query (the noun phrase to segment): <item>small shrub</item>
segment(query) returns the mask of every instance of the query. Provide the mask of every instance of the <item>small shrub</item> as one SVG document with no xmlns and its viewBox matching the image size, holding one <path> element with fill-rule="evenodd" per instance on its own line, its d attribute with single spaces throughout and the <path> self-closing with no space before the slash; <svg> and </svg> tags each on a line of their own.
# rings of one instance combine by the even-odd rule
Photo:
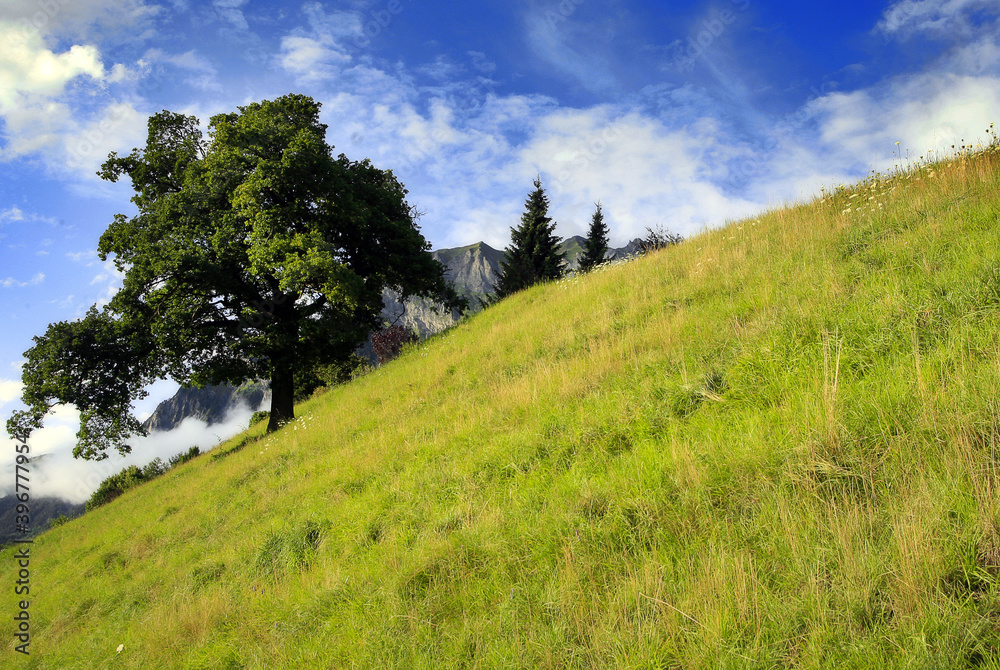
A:
<svg viewBox="0 0 1000 670">
<path fill-rule="evenodd" d="M 715 396 L 719 396 L 725 393 L 728 389 L 728 385 L 723 374 L 718 371 L 711 371 L 706 373 L 703 379 L 704 387 L 707 393 Z"/>
<path fill-rule="evenodd" d="M 404 345 L 418 339 L 415 334 L 397 324 L 382 328 L 371 335 L 373 349 L 380 365 L 384 364 L 398 357 Z"/>
<path fill-rule="evenodd" d="M 142 471 L 135 464 L 127 467 L 120 472 L 105 479 L 87 502 L 85 508 L 88 512 L 117 498 L 123 493 L 144 481 Z"/>
<path fill-rule="evenodd" d="M 160 458 L 156 458 L 141 469 L 143 480 L 150 480 L 163 474 L 167 469 L 167 467 Z"/>
<path fill-rule="evenodd" d="M 678 385 L 671 389 L 668 395 L 668 405 L 671 415 L 681 419 L 686 418 L 692 414 L 698 409 L 705 398 L 704 394 L 698 389 L 688 386 L 682 385 Z"/>
<path fill-rule="evenodd" d="M 200 455 L 201 453 L 199 446 L 193 446 L 186 452 L 179 453 L 169 459 L 168 463 L 171 469 L 176 467 Z"/>
<path fill-rule="evenodd" d="M 107 571 L 116 571 L 124 569 L 127 564 L 126 558 L 119 551 L 114 551 L 103 554 L 98 561 L 101 567 Z"/>
<path fill-rule="evenodd" d="M 72 518 L 61 514 L 57 517 L 53 518 L 49 520 L 49 525 L 50 529 L 56 528 L 70 521 Z"/>
<path fill-rule="evenodd" d="M 646 227 L 646 236 L 640 239 L 637 246 L 639 254 L 643 255 L 660 249 L 681 243 L 684 238 L 679 234 L 673 233 L 659 226 L 655 229 Z"/>
<path fill-rule="evenodd" d="M 316 373 L 323 385 L 330 387 L 349 382 L 363 374 L 370 365 L 367 359 L 356 354 L 352 354 L 347 360 L 317 367 Z"/>
<path fill-rule="evenodd" d="M 169 467 L 158 457 L 141 468 L 134 465 L 127 467 L 120 472 L 104 480 L 86 504 L 85 509 L 88 511 L 112 501 L 126 491 L 142 483 L 156 478 L 163 474 L 178 461 L 188 460 L 199 453 L 199 448 L 195 446 L 185 454 L 180 454 L 171 458 Z M 70 518 L 60 517 L 49 522 L 52 527 L 65 523 Z"/>
<path fill-rule="evenodd" d="M 267 421 L 269 418 L 269 411 L 264 410 L 262 411 L 258 411 L 253 413 L 250 419 L 249 426 L 253 426 L 261 422 Z"/>
<path fill-rule="evenodd" d="M 295 401 L 300 402 L 323 393 L 326 389 L 349 382 L 362 374 L 365 367 L 369 366 L 368 360 L 353 352 L 344 360 L 316 366 L 305 371 L 297 372 L 295 376 Z"/>
<path fill-rule="evenodd" d="M 223 563 L 210 563 L 193 568 L 191 572 L 191 578 L 196 590 L 203 588 L 218 580 L 226 570 L 226 565 Z"/>
</svg>

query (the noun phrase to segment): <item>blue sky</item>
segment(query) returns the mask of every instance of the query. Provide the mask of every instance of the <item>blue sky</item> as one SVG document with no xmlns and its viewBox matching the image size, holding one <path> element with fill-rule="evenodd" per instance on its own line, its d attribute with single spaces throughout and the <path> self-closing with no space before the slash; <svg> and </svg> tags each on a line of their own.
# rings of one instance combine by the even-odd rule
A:
<svg viewBox="0 0 1000 670">
<path fill-rule="evenodd" d="M 104 184 L 93 174 L 110 151 L 126 152 L 144 142 L 146 118 L 161 109 L 193 114 L 203 120 L 246 103 L 300 91 L 322 101 L 329 142 L 353 159 L 370 158 L 380 167 L 392 168 L 410 191 L 410 201 L 425 213 L 419 225 L 436 249 L 485 241 L 499 249 L 506 245 L 534 176 L 541 174 L 561 236 L 584 233 L 595 201 L 601 200 L 616 246 L 659 224 L 686 236 L 751 213 L 892 167 L 900 158 L 946 153 L 953 144 L 982 142 L 1000 107 L 1000 0 L 902 0 L 898 2 L 788 3 L 754 0 L 678 3 L 631 0 L 526 0 L 473 3 L 403 0 L 352 0 L 344 2 L 268 2 L 254 0 L 6 0 L 0 6 L 0 317 L 0 419 L 16 407 L 21 355 L 50 322 L 75 318 L 115 293 L 120 277 L 94 254 L 98 238 L 117 212 L 130 212 L 128 185 Z M 141 411 L 171 389 L 163 384 Z M 55 437 L 38 448 L 56 448 Z"/>
</svg>

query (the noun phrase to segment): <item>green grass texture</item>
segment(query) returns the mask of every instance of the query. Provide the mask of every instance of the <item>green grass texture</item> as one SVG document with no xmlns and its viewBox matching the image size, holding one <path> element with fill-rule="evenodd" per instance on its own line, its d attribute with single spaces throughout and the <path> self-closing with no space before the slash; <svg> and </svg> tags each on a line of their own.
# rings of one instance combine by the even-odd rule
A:
<svg viewBox="0 0 1000 670">
<path fill-rule="evenodd" d="M 258 426 L 100 508 L 40 535 L 31 547 L 31 654 L 16 654 L 16 546 L 0 552 L 0 614 L 4 621 L 0 665 L 15 668 L 870 668 L 999 668 L 1000 652 L 1000 152 L 996 143 L 934 162 L 907 167 L 699 234 L 672 248 L 524 291 L 416 346 L 367 376 L 317 395 L 296 408 L 297 420 L 270 436 Z"/>
</svg>

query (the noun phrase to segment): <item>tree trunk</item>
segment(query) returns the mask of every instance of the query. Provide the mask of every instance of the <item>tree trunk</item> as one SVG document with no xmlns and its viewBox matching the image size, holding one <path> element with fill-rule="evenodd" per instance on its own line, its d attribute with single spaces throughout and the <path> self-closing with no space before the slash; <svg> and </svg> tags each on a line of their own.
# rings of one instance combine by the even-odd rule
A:
<svg viewBox="0 0 1000 670">
<path fill-rule="evenodd" d="M 277 430 L 282 426 L 294 419 L 294 379 L 291 370 L 284 366 L 278 366 L 272 370 L 271 385 L 271 403 L 267 433 L 271 433 Z"/>
</svg>

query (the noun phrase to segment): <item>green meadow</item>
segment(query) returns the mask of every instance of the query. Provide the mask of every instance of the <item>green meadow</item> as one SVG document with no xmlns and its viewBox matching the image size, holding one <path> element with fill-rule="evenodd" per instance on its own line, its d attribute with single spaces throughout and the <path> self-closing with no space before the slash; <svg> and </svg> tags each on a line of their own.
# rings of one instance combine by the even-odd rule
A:
<svg viewBox="0 0 1000 670">
<path fill-rule="evenodd" d="M 16 548 L 0 552 L 1 665 L 20 668 L 1000 668 L 1000 148 L 995 144 L 934 163 L 909 167 L 709 231 L 656 253 L 522 292 L 406 351 L 398 360 L 296 406 L 297 421 L 266 437 L 262 424 L 104 506 L 40 535 L 31 547 L 31 654 L 14 653 Z"/>
</svg>

